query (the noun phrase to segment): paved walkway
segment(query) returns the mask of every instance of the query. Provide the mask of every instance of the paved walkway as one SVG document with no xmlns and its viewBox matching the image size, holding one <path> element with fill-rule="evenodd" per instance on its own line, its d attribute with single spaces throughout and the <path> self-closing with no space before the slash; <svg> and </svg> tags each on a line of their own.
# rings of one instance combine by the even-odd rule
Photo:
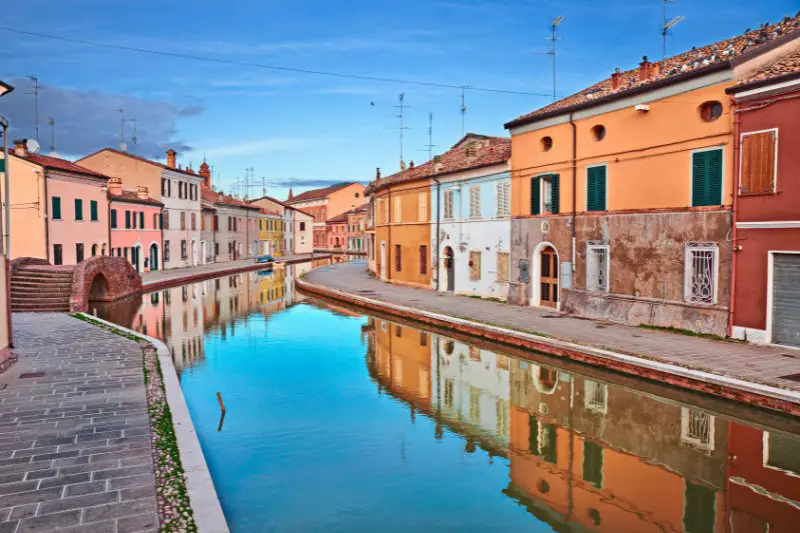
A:
<svg viewBox="0 0 800 533">
<path fill-rule="evenodd" d="M 695 337 L 680 334 L 573 317 L 543 309 L 513 305 L 385 283 L 369 275 L 364 261 L 354 261 L 319 268 L 306 275 L 304 280 L 359 296 L 451 316 L 547 336 L 588 346 L 624 353 L 744 380 L 800 391 L 800 383 L 781 378 L 788 375 L 800 374 L 800 351 Z"/>
<path fill-rule="evenodd" d="M 0 533 L 17 533 L 53 531 L 76 533 L 156 531 L 158 523 L 149 422 L 143 377 L 141 349 L 137 343 L 64 314 L 27 313 L 13 315 L 15 350 L 19 355 L 19 361 L 0 376 Z M 26 376 L 29 372 L 43 375 Z"/>
<path fill-rule="evenodd" d="M 186 279 L 192 279 L 197 277 L 223 275 L 227 272 L 238 271 L 245 269 L 254 269 L 263 268 L 263 265 L 257 265 L 254 259 L 244 259 L 240 260 L 221 262 L 176 269 L 153 271 L 141 274 L 144 289 L 154 285 L 159 285 L 167 283 L 177 283 Z M 286 255 L 275 258 L 276 263 L 296 262 L 327 257 L 327 254 L 302 254 Z"/>
</svg>

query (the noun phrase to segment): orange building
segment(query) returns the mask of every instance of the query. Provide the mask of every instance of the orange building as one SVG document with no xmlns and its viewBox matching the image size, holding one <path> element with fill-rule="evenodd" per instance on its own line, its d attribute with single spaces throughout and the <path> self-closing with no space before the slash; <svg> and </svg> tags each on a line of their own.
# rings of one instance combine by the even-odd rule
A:
<svg viewBox="0 0 800 533">
<path fill-rule="evenodd" d="M 313 216 L 314 222 L 313 249 L 323 249 L 327 247 L 327 236 L 326 221 L 349 210 L 359 206 L 365 203 L 364 191 L 365 187 L 358 182 L 345 182 L 328 187 L 307 191 L 294 197 L 290 188 L 289 197 L 285 203 L 290 206 L 299 209 Z"/>
<path fill-rule="evenodd" d="M 505 124 L 512 134 L 512 265 L 509 301 L 519 304 L 552 307 L 591 317 L 634 323 L 649 323 L 721 335 L 728 334 L 731 208 L 733 191 L 733 115 L 725 89 L 800 46 L 797 17 L 657 62 L 643 60 L 637 69 L 620 72 L 571 96 Z"/>
</svg>

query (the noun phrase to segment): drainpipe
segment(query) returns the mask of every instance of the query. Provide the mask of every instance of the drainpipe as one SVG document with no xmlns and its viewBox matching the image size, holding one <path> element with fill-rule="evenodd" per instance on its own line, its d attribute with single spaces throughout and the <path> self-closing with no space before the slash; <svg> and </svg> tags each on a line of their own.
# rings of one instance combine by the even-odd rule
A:
<svg viewBox="0 0 800 533">
<path fill-rule="evenodd" d="M 10 205 L 8 199 L 9 189 L 10 162 L 8 140 L 8 122 L 4 117 L 0 117 L 2 122 L 2 126 L 4 157 L 4 187 L 6 207 L 6 215 L 5 228 L 0 220 L 0 238 L 4 228 L 8 236 L 5 243 L 5 250 L 2 250 L 4 244 L 0 240 L 0 252 L 4 253 L 6 258 L 6 268 L 5 272 L 6 276 L 6 300 L 5 304 L 7 333 L 8 337 L 8 349 L 14 349 L 12 325 L 10 275 L 10 262 L 11 262 L 9 245 L 10 241 L 10 231 L 8 214 Z"/>
<path fill-rule="evenodd" d="M 387 252 L 386 254 L 389 265 L 386 265 L 387 280 L 392 280 L 391 272 L 391 268 L 392 262 L 390 258 L 392 249 L 391 242 L 392 216 L 391 188 L 392 187 L 387 187 L 387 201 L 388 205 L 387 210 L 387 218 L 388 216 L 387 225 L 388 230 L 387 235 Z"/>
<path fill-rule="evenodd" d="M 46 260 L 50 263 L 50 252 L 49 229 L 49 225 L 51 220 L 49 216 L 49 200 L 47 183 L 47 172 L 44 168 L 40 174 L 43 180 L 44 196 L 43 205 L 44 203 L 45 229 Z M 63 249 L 62 251 L 62 259 L 63 257 Z"/>
<path fill-rule="evenodd" d="M 737 206 L 739 175 L 739 155 L 740 145 L 739 141 L 740 119 L 738 112 L 736 110 L 736 101 L 734 96 L 731 96 L 731 115 L 733 119 L 733 181 L 732 192 L 733 196 L 731 214 L 731 251 L 730 282 L 730 297 L 728 317 L 728 336 L 733 337 L 733 327 L 735 306 L 736 272 L 738 242 L 736 225 L 737 219 Z"/>
<path fill-rule="evenodd" d="M 572 246 L 571 254 L 572 264 L 572 269 L 573 275 L 576 271 L 576 222 L 577 202 L 576 198 L 577 184 L 577 128 L 574 122 L 574 113 L 569 113 L 569 122 L 572 128 L 572 159 L 571 163 L 572 171 Z"/>
<path fill-rule="evenodd" d="M 439 292 L 440 288 L 440 223 L 441 219 L 440 206 L 440 183 L 437 177 L 432 177 L 436 184 L 436 191 L 437 196 L 436 201 L 437 212 L 436 227 L 436 249 L 435 253 L 436 265 L 436 291 Z"/>
</svg>

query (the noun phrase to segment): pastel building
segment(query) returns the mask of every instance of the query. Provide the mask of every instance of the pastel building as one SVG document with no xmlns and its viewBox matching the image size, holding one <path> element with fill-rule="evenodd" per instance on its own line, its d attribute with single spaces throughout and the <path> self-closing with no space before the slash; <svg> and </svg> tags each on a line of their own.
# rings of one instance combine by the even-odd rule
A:
<svg viewBox="0 0 800 533">
<path fill-rule="evenodd" d="M 12 207 L 10 228 L 5 228 L 11 235 L 10 258 L 29 257 L 44 259 L 55 265 L 74 265 L 93 255 L 104 255 L 108 253 L 109 243 L 109 230 L 107 186 L 108 176 L 89 168 L 61 159 L 28 152 L 24 141 L 16 142 L 9 162 L 10 196 L 3 190 L 3 198 L 7 198 Z"/>
<path fill-rule="evenodd" d="M 206 264 L 215 262 L 218 255 L 218 244 L 216 238 L 216 232 L 218 229 L 218 218 L 216 215 L 216 208 L 211 204 L 205 201 L 201 201 L 201 264 Z"/>
<path fill-rule="evenodd" d="M 146 187 L 139 186 L 135 192 L 123 190 L 121 180 L 117 178 L 110 178 L 108 188 L 108 197 L 110 205 L 110 219 L 111 255 L 128 259 L 138 273 L 162 269 L 162 217 L 163 203 L 150 197 Z"/>
<path fill-rule="evenodd" d="M 313 252 L 313 226 L 314 220 L 313 216 L 298 208 L 269 196 L 263 196 L 248 202 L 270 212 L 278 214 L 282 223 L 277 230 L 271 230 L 267 227 L 260 230 L 264 232 L 263 238 L 265 242 L 271 240 L 282 239 L 281 254 L 293 253 L 298 254 L 304 254 Z M 269 231 L 273 232 L 270 237 L 266 237 Z"/>
<path fill-rule="evenodd" d="M 210 171 L 207 166 L 201 167 L 202 179 L 201 189 L 202 201 L 209 209 L 214 208 L 213 218 L 214 260 L 217 262 L 235 260 L 251 257 L 258 252 L 259 235 L 258 228 L 260 208 L 245 201 L 213 190 Z"/>
<path fill-rule="evenodd" d="M 165 164 L 114 149 L 106 148 L 79 160 L 79 164 L 95 171 L 121 180 L 123 188 L 132 189 L 139 186 L 147 187 L 149 196 L 163 203 L 163 248 L 161 252 L 161 260 L 164 269 L 185 267 L 200 264 L 201 242 L 201 230 L 200 217 L 201 213 L 200 192 L 201 177 L 192 170 L 179 167 L 176 162 L 177 153 L 173 150 L 168 150 Z"/>
<path fill-rule="evenodd" d="M 357 182 L 344 182 L 329 187 L 307 191 L 294 197 L 290 188 L 289 197 L 285 203 L 290 206 L 300 209 L 310 214 L 314 220 L 313 248 L 325 248 L 327 244 L 327 236 L 326 221 L 349 210 L 365 203 L 364 192 L 365 187 Z"/>
<path fill-rule="evenodd" d="M 431 233 L 431 249 L 438 250 L 438 267 L 434 273 L 433 285 L 437 290 L 506 300 L 508 294 L 510 270 L 511 203 L 510 142 L 508 138 L 491 137 L 469 134 L 433 163 L 441 165 L 435 188 L 439 200 L 432 202 L 431 211 L 437 228 Z"/>
</svg>

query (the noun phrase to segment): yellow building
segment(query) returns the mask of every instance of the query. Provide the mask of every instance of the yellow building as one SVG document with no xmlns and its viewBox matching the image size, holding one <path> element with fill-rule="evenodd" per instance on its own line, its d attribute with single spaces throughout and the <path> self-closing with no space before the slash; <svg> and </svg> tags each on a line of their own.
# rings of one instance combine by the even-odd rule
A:
<svg viewBox="0 0 800 533">
<path fill-rule="evenodd" d="M 284 242 L 284 236 L 286 229 L 286 224 L 279 213 L 262 208 L 258 222 L 260 252 L 265 255 L 271 255 L 275 257 L 281 256 L 285 253 Z"/>
</svg>

